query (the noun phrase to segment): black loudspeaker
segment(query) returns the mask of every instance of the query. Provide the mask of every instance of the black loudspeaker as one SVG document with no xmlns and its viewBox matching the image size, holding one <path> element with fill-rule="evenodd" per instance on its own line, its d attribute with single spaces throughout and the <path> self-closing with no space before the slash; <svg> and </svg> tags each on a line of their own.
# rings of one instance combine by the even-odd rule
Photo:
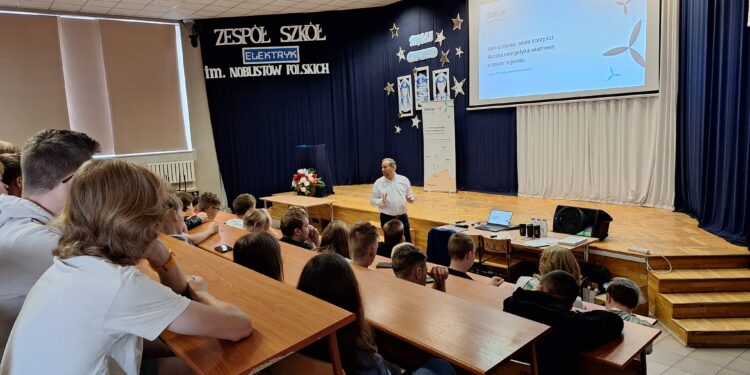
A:
<svg viewBox="0 0 750 375">
<path fill-rule="evenodd" d="M 553 231 L 556 232 L 597 238 L 603 241 L 608 235 L 609 222 L 613 221 L 612 217 L 603 210 L 568 206 L 557 206 L 553 221 Z"/>
</svg>

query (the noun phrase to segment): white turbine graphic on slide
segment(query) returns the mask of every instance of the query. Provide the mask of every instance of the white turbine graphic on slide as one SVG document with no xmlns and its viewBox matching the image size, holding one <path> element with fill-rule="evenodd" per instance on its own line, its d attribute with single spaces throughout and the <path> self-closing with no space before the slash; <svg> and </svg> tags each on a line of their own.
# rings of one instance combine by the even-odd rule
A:
<svg viewBox="0 0 750 375">
<path fill-rule="evenodd" d="M 630 37 L 629 41 L 628 46 L 623 47 L 619 47 L 613 48 L 607 51 L 602 55 L 607 56 L 615 56 L 625 52 L 629 51 L 631 56 L 636 63 L 642 67 L 645 67 L 645 61 L 641 54 L 632 47 L 637 40 L 638 39 L 641 27 L 641 20 L 639 20 L 633 28 Z"/>
<path fill-rule="evenodd" d="M 615 2 L 619 5 L 622 5 L 624 9 L 624 13 L 627 14 L 628 12 L 628 4 L 633 0 L 626 0 L 624 1 L 619 1 Z"/>
</svg>

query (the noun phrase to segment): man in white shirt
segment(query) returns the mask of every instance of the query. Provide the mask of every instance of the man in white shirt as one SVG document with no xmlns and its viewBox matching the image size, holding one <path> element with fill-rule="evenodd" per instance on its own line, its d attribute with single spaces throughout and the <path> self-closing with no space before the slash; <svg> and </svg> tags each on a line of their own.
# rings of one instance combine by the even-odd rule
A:
<svg viewBox="0 0 750 375">
<path fill-rule="evenodd" d="M 395 160 L 388 158 L 382 159 L 381 168 L 383 176 L 374 182 L 370 200 L 371 204 L 379 208 L 381 227 L 387 222 L 392 219 L 398 219 L 404 224 L 404 230 L 405 242 L 411 242 L 410 229 L 407 213 L 407 203 L 413 203 L 415 198 L 408 178 L 396 173 L 397 166 Z"/>
<path fill-rule="evenodd" d="M 21 164 L 23 179 L 23 189 L 22 198 L 9 195 L 0 195 L 0 351 L 4 350 L 7 339 L 29 291 L 39 278 L 53 263 L 52 251 L 57 245 L 60 233 L 49 224 L 62 210 L 74 172 L 99 149 L 99 143 L 82 133 L 68 130 L 53 130 L 47 129 L 39 132 L 26 141 L 22 151 Z"/>
</svg>

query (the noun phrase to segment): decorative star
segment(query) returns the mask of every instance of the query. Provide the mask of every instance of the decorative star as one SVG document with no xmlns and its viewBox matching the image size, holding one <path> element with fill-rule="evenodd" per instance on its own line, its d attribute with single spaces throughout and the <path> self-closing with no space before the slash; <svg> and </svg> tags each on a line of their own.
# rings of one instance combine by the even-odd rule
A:
<svg viewBox="0 0 750 375">
<path fill-rule="evenodd" d="M 419 125 L 421 121 L 418 116 L 416 116 L 412 118 L 412 127 L 419 129 Z"/>
<path fill-rule="evenodd" d="M 442 67 L 447 63 L 449 62 L 448 55 L 449 55 L 449 51 L 447 52 L 442 52 L 441 50 L 441 55 L 440 59 L 441 67 Z"/>
<path fill-rule="evenodd" d="M 401 132 L 401 128 L 398 126 L 394 126 L 395 130 L 396 135 L 397 134 L 400 134 Z"/>
<path fill-rule="evenodd" d="M 455 48 L 456 52 L 455 53 L 458 58 L 462 57 L 460 56 L 465 52 L 463 52 L 461 47 L 457 47 Z"/>
<path fill-rule="evenodd" d="M 463 21 L 460 17 L 460 14 L 457 14 L 457 17 L 453 19 L 452 18 L 453 26 L 453 30 L 461 30 L 461 26 Z M 395 24 L 394 25 L 395 27 Z"/>
<path fill-rule="evenodd" d="M 394 83 L 387 82 L 387 83 L 384 89 L 388 96 L 392 93 L 394 92 Z"/>
<path fill-rule="evenodd" d="M 390 29 L 392 36 L 392 38 L 394 38 L 398 36 L 398 32 L 399 28 L 396 25 L 394 21 L 392 28 Z M 455 23 L 455 20 L 454 21 Z"/>
<path fill-rule="evenodd" d="M 455 96 L 456 98 L 459 93 L 463 95 L 465 95 L 464 91 L 463 90 L 463 85 L 466 79 L 465 78 L 459 82 L 454 75 L 453 79 L 454 81 L 454 85 L 452 86 L 452 90 L 454 90 L 454 98 Z"/>
<path fill-rule="evenodd" d="M 399 45 L 399 52 L 395 55 L 399 58 L 399 62 L 407 58 L 405 56 L 404 54 L 405 50 L 403 50 Z"/>
<path fill-rule="evenodd" d="M 437 35 L 435 41 L 435 43 L 437 43 L 441 46 L 446 39 L 443 33 L 443 30 L 440 31 L 440 32 L 435 35 Z"/>
</svg>

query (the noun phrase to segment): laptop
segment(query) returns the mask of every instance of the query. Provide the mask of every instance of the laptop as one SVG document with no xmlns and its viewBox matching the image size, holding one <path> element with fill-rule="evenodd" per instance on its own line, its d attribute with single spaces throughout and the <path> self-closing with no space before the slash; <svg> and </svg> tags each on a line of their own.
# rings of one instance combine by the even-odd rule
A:
<svg viewBox="0 0 750 375">
<path fill-rule="evenodd" d="M 512 212 L 508 211 L 498 210 L 494 209 L 490 211 L 489 217 L 486 224 L 475 227 L 476 229 L 493 232 L 496 232 L 508 229 L 511 222 Z"/>
</svg>

